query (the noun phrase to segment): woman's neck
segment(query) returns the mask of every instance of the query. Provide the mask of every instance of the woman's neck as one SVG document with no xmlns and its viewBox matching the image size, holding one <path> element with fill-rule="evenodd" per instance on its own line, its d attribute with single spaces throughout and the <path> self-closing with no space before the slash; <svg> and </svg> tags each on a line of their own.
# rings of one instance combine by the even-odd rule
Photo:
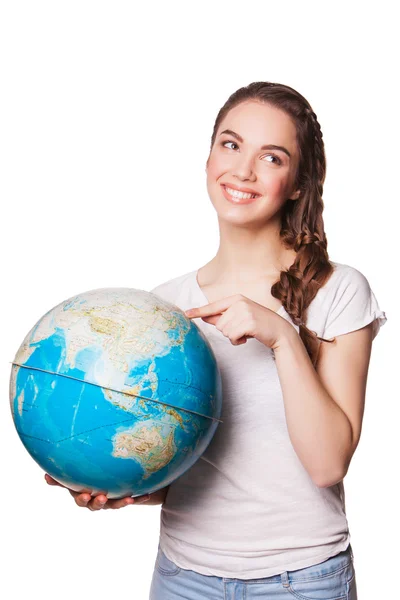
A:
<svg viewBox="0 0 400 600">
<path fill-rule="evenodd" d="M 267 230 L 257 231 L 236 227 L 220 228 L 220 243 L 217 253 L 213 259 L 202 268 L 203 275 L 210 283 L 214 281 L 222 282 L 241 283 L 252 282 L 262 277 L 275 279 L 282 270 L 288 269 L 294 262 L 296 255 L 295 251 L 284 247 L 277 228 Z"/>
</svg>

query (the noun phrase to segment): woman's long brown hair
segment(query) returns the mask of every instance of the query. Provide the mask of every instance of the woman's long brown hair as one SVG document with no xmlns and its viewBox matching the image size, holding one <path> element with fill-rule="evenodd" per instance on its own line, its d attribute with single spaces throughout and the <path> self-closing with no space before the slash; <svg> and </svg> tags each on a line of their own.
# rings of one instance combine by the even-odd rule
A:
<svg viewBox="0 0 400 600">
<path fill-rule="evenodd" d="M 294 201 L 287 201 L 282 212 L 280 236 L 285 247 L 296 251 L 296 258 L 288 270 L 281 271 L 279 280 L 271 287 L 271 295 L 280 300 L 285 309 L 299 329 L 299 334 L 315 368 L 317 362 L 320 343 L 335 341 L 318 337 L 315 332 L 308 329 L 306 325 L 308 307 L 320 288 L 326 283 L 334 269 L 328 257 L 327 244 L 322 214 L 324 206 L 322 198 L 324 181 L 326 174 L 326 159 L 321 129 L 316 116 L 309 102 L 297 91 L 286 85 L 268 82 L 254 82 L 233 92 L 219 111 L 215 122 L 211 139 L 212 149 L 219 125 L 231 109 L 244 101 L 253 100 L 269 104 L 286 112 L 295 124 L 297 134 L 296 136 L 300 158 L 295 181 L 295 189 L 301 189 L 300 197 Z"/>
</svg>

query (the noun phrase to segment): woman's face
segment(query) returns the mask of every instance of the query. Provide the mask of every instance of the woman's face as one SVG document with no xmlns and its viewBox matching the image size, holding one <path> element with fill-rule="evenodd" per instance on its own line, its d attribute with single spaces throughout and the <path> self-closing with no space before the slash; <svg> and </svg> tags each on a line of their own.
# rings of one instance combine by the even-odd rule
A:
<svg viewBox="0 0 400 600">
<path fill-rule="evenodd" d="M 293 188 L 299 158 L 298 155 L 295 126 L 290 118 L 284 111 L 270 105 L 254 101 L 246 101 L 231 109 L 220 124 L 207 163 L 207 187 L 210 198 L 219 218 L 237 224 L 264 224 L 277 214 L 289 198 L 296 200 L 301 192 Z M 254 199 L 232 197 L 227 188 L 252 192 L 258 196 Z M 280 146 L 285 149 L 273 148 L 261 148 L 268 145 Z"/>
</svg>

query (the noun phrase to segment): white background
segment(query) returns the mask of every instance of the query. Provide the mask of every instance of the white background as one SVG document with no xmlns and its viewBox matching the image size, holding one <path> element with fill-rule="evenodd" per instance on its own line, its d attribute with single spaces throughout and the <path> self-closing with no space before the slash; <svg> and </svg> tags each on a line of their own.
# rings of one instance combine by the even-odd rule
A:
<svg viewBox="0 0 400 600">
<path fill-rule="evenodd" d="M 399 132 L 396 27 L 392 3 L 255 2 L 161 2 L 17 1 L 2 2 L 0 16 L 1 90 L 2 301 L 1 386 L 1 544 L 3 553 L 0 593 L 4 598 L 118 598 L 147 599 L 157 549 L 160 506 L 131 506 L 121 510 L 93 512 L 77 507 L 67 491 L 46 485 L 43 472 L 26 452 L 14 429 L 8 402 L 9 365 L 26 333 L 47 310 L 74 294 L 100 287 L 134 287 L 148 290 L 159 283 L 202 266 L 215 255 L 218 245 L 217 219 L 206 191 L 205 167 L 215 116 L 230 94 L 238 88 L 258 79 L 291 85 L 309 100 L 320 122 L 325 140 L 328 169 L 324 192 L 324 216 L 330 259 L 356 267 L 366 276 L 388 320 L 373 343 L 362 436 L 345 481 L 347 514 L 352 538 L 360 600 L 394 597 L 398 564 L 398 430 L 399 412 L 398 295 L 394 292 L 398 278 Z"/>
</svg>

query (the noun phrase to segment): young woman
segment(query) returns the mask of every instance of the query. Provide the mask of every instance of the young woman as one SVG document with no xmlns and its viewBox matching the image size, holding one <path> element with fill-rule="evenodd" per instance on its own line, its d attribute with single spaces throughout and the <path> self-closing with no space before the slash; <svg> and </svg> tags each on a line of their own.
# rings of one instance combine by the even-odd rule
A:
<svg viewBox="0 0 400 600">
<path fill-rule="evenodd" d="M 322 196 L 326 165 L 321 129 L 309 102 L 291 87 L 267 82 L 255 82 L 232 93 L 216 117 L 206 169 L 208 192 L 218 218 L 220 242 L 216 256 L 201 268 L 167 281 L 151 291 L 188 312 L 210 341 L 221 372 L 223 389 L 222 421 L 202 457 L 174 483 L 149 497 L 147 504 L 162 503 L 160 539 L 150 593 L 151 600 L 256 599 L 356 599 L 357 593 L 343 482 L 360 436 L 372 341 L 386 320 L 364 275 L 352 266 L 329 261 L 324 229 Z M 134 499 L 107 501 L 106 497 L 71 492 L 78 504 L 93 509 L 124 506 Z"/>
</svg>

